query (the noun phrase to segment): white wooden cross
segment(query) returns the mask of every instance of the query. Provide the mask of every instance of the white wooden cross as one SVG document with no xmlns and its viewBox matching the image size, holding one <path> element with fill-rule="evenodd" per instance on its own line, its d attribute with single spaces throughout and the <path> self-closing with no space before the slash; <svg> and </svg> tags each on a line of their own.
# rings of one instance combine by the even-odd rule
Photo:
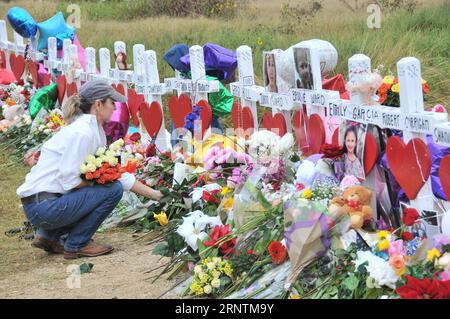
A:
<svg viewBox="0 0 450 319">
<path fill-rule="evenodd" d="M 357 54 L 348 59 L 349 81 L 353 85 L 357 85 L 365 80 L 365 78 L 371 74 L 371 60 L 368 56 L 361 54 Z M 373 216 L 376 220 L 377 216 L 376 185 L 375 170 L 372 170 L 362 183 L 362 185 L 372 190 L 371 205 Z M 360 105 L 365 103 L 364 98 L 360 92 L 355 90 L 350 90 L 350 100 L 353 105 Z M 363 124 L 368 124 L 364 122 L 366 121 L 362 121 Z M 364 166 L 364 162 L 360 164 Z M 342 143 L 346 143 L 343 140 Z M 364 137 L 366 136 L 364 133 Z"/>
<path fill-rule="evenodd" d="M 49 37 L 48 40 L 48 55 L 47 60 L 44 60 L 44 66 L 48 69 L 51 74 L 54 69 L 61 70 L 62 70 L 62 66 L 61 62 L 57 58 L 57 39 L 54 37 Z M 65 39 L 69 42 L 65 41 L 66 45 L 66 48 L 68 48 L 68 45 L 72 45 L 70 39 Z M 66 49 L 66 53 L 69 54 L 67 51 Z"/>
<path fill-rule="evenodd" d="M 160 129 L 156 137 L 156 146 L 161 150 L 166 150 L 170 147 L 167 144 L 167 136 L 164 117 L 162 99 L 162 95 L 167 94 L 166 86 L 162 83 L 159 82 L 159 75 L 157 63 L 157 59 L 156 52 L 152 50 L 145 51 L 143 56 L 144 70 L 144 80 L 145 86 L 144 93 L 145 99 L 149 105 L 154 101 L 158 102 L 161 107 L 162 117 L 162 121 Z"/>
<path fill-rule="evenodd" d="M 114 79 L 116 83 L 119 82 L 123 84 L 125 88 L 127 87 L 127 83 L 133 82 L 133 71 L 129 70 L 120 70 L 118 67 L 117 62 L 115 62 L 115 67 L 109 70 L 109 77 Z M 114 49 L 115 55 L 117 55 L 121 52 L 126 54 L 126 44 L 122 41 L 116 41 L 114 44 Z M 130 64 L 128 63 L 127 67 L 130 67 Z"/>
<path fill-rule="evenodd" d="M 432 128 L 431 126 L 435 126 L 442 122 L 448 123 L 448 117 L 446 113 L 425 112 L 424 107 L 422 85 L 421 66 L 419 60 L 413 57 L 407 57 L 401 59 L 397 64 L 397 68 L 400 92 L 400 109 L 402 113 L 402 121 L 405 127 L 403 134 L 403 138 L 406 143 L 413 138 L 420 138 L 427 144 L 426 136 Z M 411 201 L 412 206 L 421 210 L 437 210 L 436 201 L 433 194 L 430 179 L 428 179 L 420 191 L 415 199 Z"/>
<path fill-rule="evenodd" d="M 99 52 L 100 73 L 95 76 L 99 79 L 103 79 L 109 81 L 107 82 L 111 82 L 109 71 L 111 69 L 110 50 L 107 48 L 101 48 L 100 47 Z"/>
<path fill-rule="evenodd" d="M 302 48 L 309 49 L 311 60 L 311 68 L 313 76 L 313 89 L 301 89 L 295 88 L 290 90 L 292 102 L 295 106 L 301 106 L 306 105 L 306 111 L 308 117 L 314 114 L 319 114 L 325 126 L 327 122 L 327 117 L 332 116 L 326 113 L 326 109 L 330 102 L 340 98 L 340 95 L 338 91 L 326 90 L 322 89 L 322 79 L 320 63 L 320 55 L 317 49 L 310 43 L 306 43 L 300 44 L 294 47 L 293 54 L 295 54 L 295 48 Z"/>
<path fill-rule="evenodd" d="M 362 123 L 372 124 L 380 127 L 403 131 L 403 137 L 406 143 L 412 138 L 418 137 L 425 140 L 427 134 L 434 134 L 436 140 L 441 143 L 441 137 L 446 136 L 445 133 L 449 126 L 447 114 L 424 111 L 420 63 L 418 59 L 410 57 L 401 59 L 397 65 L 400 90 L 400 108 L 380 105 L 371 105 L 357 104 L 344 100 L 339 99 L 329 102 L 328 109 L 328 114 L 339 116 L 345 119 Z M 413 206 L 420 210 L 435 210 L 435 202 L 431 187 L 430 180 L 428 180 L 418 195 L 416 199 L 411 201 Z M 356 63 L 359 59 L 360 70 L 365 62 L 370 66 L 370 59 L 364 56 L 355 56 L 352 64 Z"/>
<path fill-rule="evenodd" d="M 95 80 L 97 71 L 96 66 L 96 52 L 95 48 L 89 47 L 88 46 L 85 50 L 85 58 L 86 70 L 80 74 L 80 80 L 84 82 Z"/>
<path fill-rule="evenodd" d="M 291 115 L 291 111 L 293 107 L 293 104 L 290 93 L 275 93 L 264 90 L 261 94 L 259 104 L 262 106 L 271 108 L 272 112 L 272 116 L 278 113 L 282 113 L 285 119 L 287 132 L 289 132 L 292 130 Z M 278 49 L 267 52 L 263 52 L 263 57 L 269 53 L 273 53 L 275 56 L 275 62 L 282 51 Z"/>
<path fill-rule="evenodd" d="M 152 50 L 145 51 L 144 45 L 140 44 L 133 45 L 133 59 L 134 67 L 133 80 L 136 86 L 136 93 L 144 95 L 145 100 L 149 105 L 154 101 L 158 102 L 161 107 L 161 111 L 163 114 L 162 105 L 162 97 L 166 92 L 164 83 L 159 83 L 159 74 L 157 64 L 156 53 Z M 164 115 L 163 117 L 161 126 L 156 137 L 155 145 L 161 150 L 166 150 L 168 149 L 165 126 Z M 145 127 L 141 121 L 139 130 L 142 137 L 142 141 L 145 148 L 152 142 L 152 138 L 147 133 Z"/>
<path fill-rule="evenodd" d="M 244 45 L 237 48 L 236 52 L 237 56 L 239 80 L 230 84 L 230 89 L 233 96 L 240 97 L 241 105 L 242 108 L 246 107 L 250 107 L 253 116 L 254 124 L 254 130 L 258 130 L 257 102 L 259 102 L 261 94 L 264 92 L 264 87 L 256 86 L 255 82 L 253 66 L 252 51 L 249 46 Z"/>
</svg>

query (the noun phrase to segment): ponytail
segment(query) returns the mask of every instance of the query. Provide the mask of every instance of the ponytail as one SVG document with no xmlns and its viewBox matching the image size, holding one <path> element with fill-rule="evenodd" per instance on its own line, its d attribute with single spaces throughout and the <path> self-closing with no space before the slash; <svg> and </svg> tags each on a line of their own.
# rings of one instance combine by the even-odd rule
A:
<svg viewBox="0 0 450 319">
<path fill-rule="evenodd" d="M 78 94 L 75 94 L 68 98 L 62 108 L 63 113 L 65 122 L 68 124 L 72 123 L 78 116 L 84 114 L 88 114 L 90 111 L 92 103 L 91 103 L 82 97 Z"/>
</svg>

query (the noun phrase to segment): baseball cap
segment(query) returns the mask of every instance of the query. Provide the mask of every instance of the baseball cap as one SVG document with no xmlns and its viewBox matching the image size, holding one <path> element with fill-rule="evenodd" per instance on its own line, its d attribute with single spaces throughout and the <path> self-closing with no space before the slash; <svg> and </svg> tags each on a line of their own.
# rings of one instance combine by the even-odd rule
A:
<svg viewBox="0 0 450 319">
<path fill-rule="evenodd" d="M 79 91 L 79 95 L 91 102 L 98 100 L 102 100 L 108 97 L 115 101 L 120 102 L 127 102 L 127 98 L 123 95 L 117 92 L 107 81 L 103 80 L 95 80 L 84 83 L 81 87 Z"/>
</svg>

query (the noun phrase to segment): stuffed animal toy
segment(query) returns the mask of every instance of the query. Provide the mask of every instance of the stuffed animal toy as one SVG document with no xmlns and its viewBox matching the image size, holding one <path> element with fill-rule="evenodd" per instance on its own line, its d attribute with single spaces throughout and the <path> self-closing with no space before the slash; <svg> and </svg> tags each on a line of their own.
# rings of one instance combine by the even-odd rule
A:
<svg viewBox="0 0 450 319">
<path fill-rule="evenodd" d="M 341 197 L 336 197 L 331 200 L 328 210 L 332 215 L 345 213 L 348 214 L 351 220 L 351 226 L 356 229 L 361 228 L 366 220 L 370 220 L 372 217 L 372 210 L 370 206 L 371 199 L 372 193 L 368 188 L 362 186 L 353 186 L 346 189 Z"/>
<path fill-rule="evenodd" d="M 382 77 L 376 71 L 365 76 L 364 80 L 357 84 L 354 84 L 350 82 L 347 83 L 348 90 L 351 92 L 357 92 L 361 94 L 362 100 L 364 104 L 370 105 L 374 105 L 379 103 L 376 99 L 376 92 L 378 88 L 382 85 Z"/>
</svg>

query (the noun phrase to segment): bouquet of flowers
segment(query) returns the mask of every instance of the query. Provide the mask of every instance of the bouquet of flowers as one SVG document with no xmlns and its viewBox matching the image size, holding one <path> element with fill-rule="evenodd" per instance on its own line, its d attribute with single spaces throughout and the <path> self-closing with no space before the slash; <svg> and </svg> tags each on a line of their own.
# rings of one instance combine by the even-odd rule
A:
<svg viewBox="0 0 450 319">
<path fill-rule="evenodd" d="M 12 83 L 6 87 L 0 88 L 0 115 L 4 111 L 10 107 L 14 106 L 21 107 L 25 110 L 27 108 L 29 101 L 33 93 L 33 87 L 29 84 L 25 84 L 22 82 L 18 82 L 16 83 Z"/>
<path fill-rule="evenodd" d="M 399 90 L 400 90 L 397 77 L 390 75 L 384 77 L 381 87 L 378 89 L 377 94 L 379 98 L 379 103 L 385 105 L 396 107 L 400 107 L 400 103 Z M 422 79 L 422 91 L 425 96 L 429 91 L 429 87 L 427 81 Z"/>
<path fill-rule="evenodd" d="M 102 185 L 104 184 L 111 183 L 121 178 L 122 174 L 126 171 L 121 165 L 116 155 L 120 148 L 124 145 L 124 141 L 121 139 L 113 143 L 107 148 L 102 147 L 98 149 L 95 155 L 88 155 L 80 170 L 82 178 L 87 181 Z"/>
<path fill-rule="evenodd" d="M 219 257 L 208 258 L 202 259 L 199 264 L 196 265 L 194 269 L 194 276 L 193 281 L 189 288 L 189 293 L 198 296 L 203 296 L 207 295 L 216 296 L 223 292 L 232 281 L 233 279 L 233 269 L 231 264 L 227 261 Z"/>
</svg>

